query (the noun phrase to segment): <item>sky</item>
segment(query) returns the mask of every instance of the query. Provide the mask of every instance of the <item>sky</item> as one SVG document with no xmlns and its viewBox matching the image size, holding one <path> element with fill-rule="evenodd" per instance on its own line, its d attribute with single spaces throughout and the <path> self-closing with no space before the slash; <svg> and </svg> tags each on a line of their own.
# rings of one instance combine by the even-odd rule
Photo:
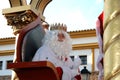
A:
<svg viewBox="0 0 120 80">
<path fill-rule="evenodd" d="M 43 14 L 45 16 L 45 20 L 51 25 L 52 24 L 58 23 L 62 23 L 67 25 L 67 30 L 70 31 L 82 30 L 91 29 L 95 29 L 95 26 L 97 18 L 102 11 L 104 6 L 103 5 L 104 0 L 52 0 L 52 2 L 51 2 L 47 5 Z M 8 26 L 5 18 L 3 14 L 2 16 L 2 9 L 9 8 L 10 8 L 9 4 L 9 0 L 2 0 L 2 2 L 0 2 L 0 38 L 8 37 L 12 37 L 14 36 L 12 32 L 11 26 Z"/>
</svg>

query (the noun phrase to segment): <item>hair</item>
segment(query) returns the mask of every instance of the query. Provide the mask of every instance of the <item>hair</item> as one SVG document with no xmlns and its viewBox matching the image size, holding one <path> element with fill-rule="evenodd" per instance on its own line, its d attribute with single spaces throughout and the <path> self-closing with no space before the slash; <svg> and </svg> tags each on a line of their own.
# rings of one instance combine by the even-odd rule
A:
<svg viewBox="0 0 120 80">
<path fill-rule="evenodd" d="M 50 31 L 46 32 L 46 34 L 43 40 L 43 44 L 49 46 L 54 53 L 58 56 L 63 56 L 64 57 L 68 56 L 72 49 L 71 39 L 68 33 L 64 31 L 60 30 L 53 30 L 55 31 Z M 58 34 L 60 33 L 64 34 L 65 38 L 63 42 L 58 41 Z"/>
</svg>

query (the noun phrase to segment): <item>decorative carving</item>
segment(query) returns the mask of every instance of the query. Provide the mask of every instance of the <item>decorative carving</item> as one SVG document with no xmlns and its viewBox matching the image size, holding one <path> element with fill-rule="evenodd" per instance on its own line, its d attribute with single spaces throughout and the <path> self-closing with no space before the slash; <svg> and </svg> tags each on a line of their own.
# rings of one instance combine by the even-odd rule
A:
<svg viewBox="0 0 120 80">
<path fill-rule="evenodd" d="M 9 0 L 11 8 L 4 9 L 2 10 L 2 14 L 5 15 L 5 16 L 7 20 L 7 24 L 10 26 L 12 26 L 13 32 L 15 34 L 19 33 L 22 28 L 33 21 L 34 21 L 37 16 L 40 16 L 41 20 L 41 21 L 45 21 L 45 16 L 44 18 L 43 13 L 45 8 L 48 4 L 48 3 L 52 1 L 53 0 L 31 0 L 28 6 L 26 0 Z"/>
<path fill-rule="evenodd" d="M 19 32 L 21 28 L 22 30 L 22 28 L 36 19 L 37 15 L 32 12 L 33 11 L 28 10 L 26 11 L 16 13 L 12 13 L 5 16 L 7 20 L 7 23 L 10 27 L 11 25 L 14 32 L 14 34 L 20 33 Z"/>
<path fill-rule="evenodd" d="M 104 58 L 104 80 L 119 80 L 120 78 L 120 57 L 119 53 L 120 55 L 120 49 L 119 51 L 120 47 L 120 3 L 119 5 L 120 1 L 120 0 L 105 0 L 104 13 L 104 39 L 103 37 L 104 43 L 104 55 L 105 53 Z"/>
<path fill-rule="evenodd" d="M 50 27 L 50 30 L 62 30 L 67 31 L 67 26 L 64 24 L 57 23 L 59 24 L 57 24 L 56 22 L 54 25 L 53 23 Z"/>
</svg>

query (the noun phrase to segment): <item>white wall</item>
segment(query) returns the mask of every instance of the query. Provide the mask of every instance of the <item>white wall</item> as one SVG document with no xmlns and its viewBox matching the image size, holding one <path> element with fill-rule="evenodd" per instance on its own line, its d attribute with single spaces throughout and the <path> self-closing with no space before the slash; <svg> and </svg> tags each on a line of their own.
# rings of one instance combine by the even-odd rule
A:
<svg viewBox="0 0 120 80">
<path fill-rule="evenodd" d="M 97 38 L 95 37 L 88 37 L 86 38 L 73 38 L 72 40 L 72 44 L 79 44 L 92 43 L 97 42 Z"/>
<path fill-rule="evenodd" d="M 79 56 L 86 55 L 87 57 L 87 65 L 81 65 L 80 66 L 80 70 L 84 68 L 84 66 L 86 66 L 86 68 L 90 71 L 92 71 L 92 50 L 90 49 L 85 49 L 83 50 L 73 50 L 70 54 L 70 56 L 76 56 L 74 57 Z M 98 70 L 96 65 L 99 52 L 99 49 L 95 49 L 94 51 L 95 57 L 94 56 L 95 63 L 94 68 L 95 66 L 95 71 L 99 71 Z"/>
<path fill-rule="evenodd" d="M 81 65 L 80 66 L 80 70 L 83 69 L 84 66 L 86 66 L 89 71 L 91 71 L 92 67 L 91 69 L 92 64 L 91 66 L 92 62 L 92 54 L 90 53 L 92 53 L 91 49 L 87 49 L 83 50 L 77 50 L 71 51 L 73 52 L 69 55 L 79 56 L 86 55 L 87 57 L 87 65 Z"/>
<path fill-rule="evenodd" d="M 3 50 L 14 50 L 15 48 L 15 44 L 10 44 L 8 45 L 0 45 L 0 51 Z"/>
<path fill-rule="evenodd" d="M 89 71 L 92 71 L 92 53 L 91 49 L 86 49 L 82 50 L 76 50 L 72 51 L 70 55 L 74 56 L 72 55 L 76 56 L 81 55 L 87 55 L 87 65 L 83 65 L 80 66 L 80 70 L 84 68 L 84 66 L 86 66 Z M 94 43 L 98 42 L 97 37 L 89 37 L 85 38 L 73 38 L 72 40 L 72 44 L 81 44 Z M 95 66 L 94 64 L 95 67 L 95 70 L 98 71 L 97 66 L 96 68 L 96 64 L 99 52 L 99 49 L 95 49 L 95 53 L 94 51 L 95 55 L 95 59 L 94 57 L 95 62 Z"/>
</svg>

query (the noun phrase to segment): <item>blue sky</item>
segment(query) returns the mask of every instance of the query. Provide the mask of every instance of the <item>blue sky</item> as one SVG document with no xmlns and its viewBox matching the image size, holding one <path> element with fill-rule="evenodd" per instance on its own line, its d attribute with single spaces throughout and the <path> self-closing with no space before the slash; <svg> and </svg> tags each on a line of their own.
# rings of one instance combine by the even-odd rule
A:
<svg viewBox="0 0 120 80">
<path fill-rule="evenodd" d="M 51 24 L 54 23 L 58 23 L 60 22 L 66 24 L 68 27 L 68 31 L 72 31 L 76 30 L 87 29 L 95 28 L 95 22 L 99 14 L 102 12 L 103 8 L 103 0 L 53 0 L 46 8 L 44 14 L 46 18 L 46 21 Z"/>
<path fill-rule="evenodd" d="M 68 29 L 68 31 L 72 31 L 88 29 L 94 29 L 95 27 L 95 23 L 99 14 L 102 12 L 103 8 L 103 1 L 105 0 L 51 0 L 53 1 L 49 3 L 44 12 L 44 16 L 46 17 L 46 21 L 50 24 L 57 23 L 63 23 L 67 25 Z M 6 37 L 13 36 L 11 27 L 9 26 L 7 26 L 6 20 L 2 14 L 2 9 L 7 8 L 9 8 L 9 3 L 8 1 L 10 0 L 2 0 L 2 2 L 0 4 L 0 38 L 2 37 Z M 3 4 L 4 2 L 4 6 Z"/>
</svg>

